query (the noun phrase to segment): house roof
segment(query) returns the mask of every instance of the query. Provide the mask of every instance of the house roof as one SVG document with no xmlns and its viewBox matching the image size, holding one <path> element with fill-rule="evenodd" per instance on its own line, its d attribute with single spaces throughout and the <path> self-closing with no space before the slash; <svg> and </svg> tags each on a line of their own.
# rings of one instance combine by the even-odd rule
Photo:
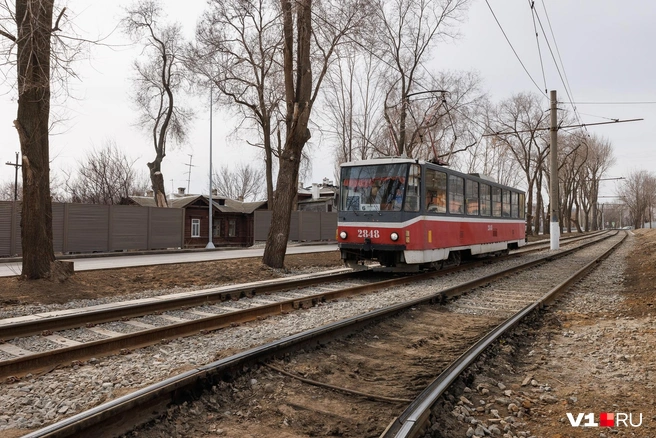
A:
<svg viewBox="0 0 656 438">
<path fill-rule="evenodd" d="M 184 208 L 198 199 L 202 197 L 201 195 L 190 195 L 182 197 L 170 197 L 168 200 L 170 208 Z M 135 203 L 141 206 L 148 207 L 155 207 L 157 206 L 153 197 L 151 196 L 131 196 L 128 198 Z"/>
<path fill-rule="evenodd" d="M 334 186 L 319 186 L 319 196 L 323 198 L 327 198 L 328 197 L 333 198 L 337 192 L 338 192 L 339 188 Z M 307 188 L 299 188 L 297 192 L 300 198 L 312 197 L 312 188 L 311 186 Z"/>
<path fill-rule="evenodd" d="M 230 199 L 213 197 L 213 205 L 218 211 L 226 213 L 237 213 L 250 214 L 257 209 L 266 205 L 268 201 L 244 202 Z M 197 201 L 202 201 L 206 206 L 208 203 L 208 197 L 203 195 L 188 195 L 180 197 L 170 197 L 168 200 L 170 208 L 184 208 Z M 132 196 L 128 199 L 141 206 L 148 207 L 155 207 L 156 205 L 153 197 L 141 196 Z"/>
<path fill-rule="evenodd" d="M 227 213 L 240 213 L 249 214 L 253 213 L 256 209 L 260 208 L 266 205 L 267 201 L 245 202 L 229 199 L 225 199 L 221 198 L 225 204 L 220 205 L 220 201 L 213 197 L 213 204 L 219 211 Z"/>
</svg>

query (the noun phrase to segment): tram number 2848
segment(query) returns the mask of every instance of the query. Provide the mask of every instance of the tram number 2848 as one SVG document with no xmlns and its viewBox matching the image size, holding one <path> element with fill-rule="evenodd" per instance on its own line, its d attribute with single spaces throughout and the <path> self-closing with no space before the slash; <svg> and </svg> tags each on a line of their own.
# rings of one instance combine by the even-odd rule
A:
<svg viewBox="0 0 656 438">
<path fill-rule="evenodd" d="M 357 232 L 359 238 L 379 238 L 380 236 L 380 231 L 376 229 L 372 230 L 362 229 L 358 229 Z"/>
</svg>

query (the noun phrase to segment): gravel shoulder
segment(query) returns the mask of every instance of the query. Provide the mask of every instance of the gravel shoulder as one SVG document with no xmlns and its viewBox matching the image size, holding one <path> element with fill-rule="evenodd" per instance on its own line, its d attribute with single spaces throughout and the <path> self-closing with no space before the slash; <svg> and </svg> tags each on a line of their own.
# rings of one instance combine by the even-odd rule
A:
<svg viewBox="0 0 656 438">
<path fill-rule="evenodd" d="M 655 383 L 656 355 L 653 346 L 656 341 L 656 321 L 653 314 L 654 296 L 654 267 L 656 263 L 656 231 L 638 230 L 621 248 L 539 317 L 519 326 L 512 335 L 504 339 L 491 351 L 481 357 L 474 368 L 462 378 L 458 387 L 446 397 L 442 406 L 444 414 L 440 420 L 446 427 L 443 437 L 480 437 L 494 434 L 491 430 L 506 438 L 516 437 L 553 438 L 580 437 L 656 437 Z M 600 413 L 615 413 L 615 419 L 621 419 L 618 413 L 631 414 L 625 423 L 615 422 L 614 427 L 583 427 L 589 420 L 584 416 L 579 427 L 572 427 L 568 413 L 576 420 L 579 415 L 593 413 L 594 423 L 600 423 Z"/>
</svg>

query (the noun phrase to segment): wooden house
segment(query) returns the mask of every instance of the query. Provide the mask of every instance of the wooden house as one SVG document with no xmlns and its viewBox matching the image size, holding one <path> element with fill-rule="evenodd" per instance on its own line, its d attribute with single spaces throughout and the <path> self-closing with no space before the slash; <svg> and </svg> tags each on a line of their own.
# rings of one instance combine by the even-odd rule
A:
<svg viewBox="0 0 656 438">
<path fill-rule="evenodd" d="M 260 209 L 267 209 L 267 201 L 245 202 L 213 196 L 212 203 L 212 241 L 215 247 L 238 246 L 252 246 L 254 242 L 254 211 Z M 169 197 L 170 208 L 181 208 L 185 210 L 184 217 L 184 247 L 189 248 L 204 248 L 209 240 L 209 197 L 204 195 L 186 195 L 181 193 Z M 133 196 L 127 199 L 127 203 L 145 206 L 156 206 L 153 197 L 145 196 Z"/>
</svg>

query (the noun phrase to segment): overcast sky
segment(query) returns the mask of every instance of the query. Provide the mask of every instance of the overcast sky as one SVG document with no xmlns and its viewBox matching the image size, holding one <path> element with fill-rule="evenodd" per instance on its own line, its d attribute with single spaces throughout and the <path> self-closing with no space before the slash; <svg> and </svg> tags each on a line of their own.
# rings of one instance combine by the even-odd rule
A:
<svg viewBox="0 0 656 438">
<path fill-rule="evenodd" d="M 572 97 L 583 123 L 641 118 L 645 121 L 588 127 L 588 132 L 610 139 L 616 161 L 606 177 L 623 177 L 633 170 L 655 170 L 656 152 L 652 144 L 656 136 L 656 68 L 653 45 L 656 40 L 656 2 L 637 0 L 621 2 L 614 0 L 535 0 L 536 9 L 549 38 L 552 50 L 558 60 L 545 13 L 545 5 L 562 63 L 560 76 L 556 69 L 550 51 L 540 30 L 539 46 L 542 54 L 547 90 L 556 90 L 563 107 Z M 75 167 L 75 162 L 93 147 L 99 148 L 108 140 L 115 140 L 145 170 L 145 163 L 154 157 L 152 142 L 143 131 L 132 125 L 136 117 L 129 100 L 129 78 L 136 49 L 96 47 L 91 51 L 89 60 L 78 63 L 80 79 L 72 82 L 73 97 L 65 104 L 67 120 L 51 140 L 52 169 L 57 173 Z M 460 29 L 461 37 L 456 41 L 438 46 L 431 65 L 434 70 L 477 71 L 483 81 L 482 87 L 495 103 L 520 92 L 542 93 L 545 87 L 529 2 L 520 0 L 487 0 L 529 74 L 522 67 L 505 38 L 485 0 L 474 0 Z M 195 101 L 197 116 L 187 144 L 168 151 L 163 163 L 163 170 L 167 191 L 187 186 L 189 154 L 193 155 L 190 192 L 208 192 L 209 130 L 208 98 Z M 75 21 L 79 34 L 91 38 L 110 33 L 122 15 L 121 7 L 129 3 L 120 1 L 68 0 L 69 10 L 78 16 Z M 213 155 L 214 166 L 239 164 L 258 157 L 258 152 L 231 135 L 233 120 L 220 110 L 214 112 Z M 13 180 L 14 168 L 3 163 L 15 161 L 15 152 L 20 150 L 17 135 L 12 125 L 16 112 L 15 97 L 5 84 L 0 97 L 1 181 Z M 170 17 L 181 22 L 188 36 L 192 36 L 197 19 L 206 6 L 202 0 L 178 1 L 163 1 Z M 319 182 L 325 177 L 334 178 L 332 153 L 314 145 L 312 182 Z M 601 195 L 614 195 L 616 181 L 609 181 L 602 185 Z M 114 45 L 127 42 L 119 31 L 108 40 Z M 560 78 L 567 77 L 569 97 Z M 545 98 L 543 107 L 548 108 L 550 102 Z"/>
</svg>

